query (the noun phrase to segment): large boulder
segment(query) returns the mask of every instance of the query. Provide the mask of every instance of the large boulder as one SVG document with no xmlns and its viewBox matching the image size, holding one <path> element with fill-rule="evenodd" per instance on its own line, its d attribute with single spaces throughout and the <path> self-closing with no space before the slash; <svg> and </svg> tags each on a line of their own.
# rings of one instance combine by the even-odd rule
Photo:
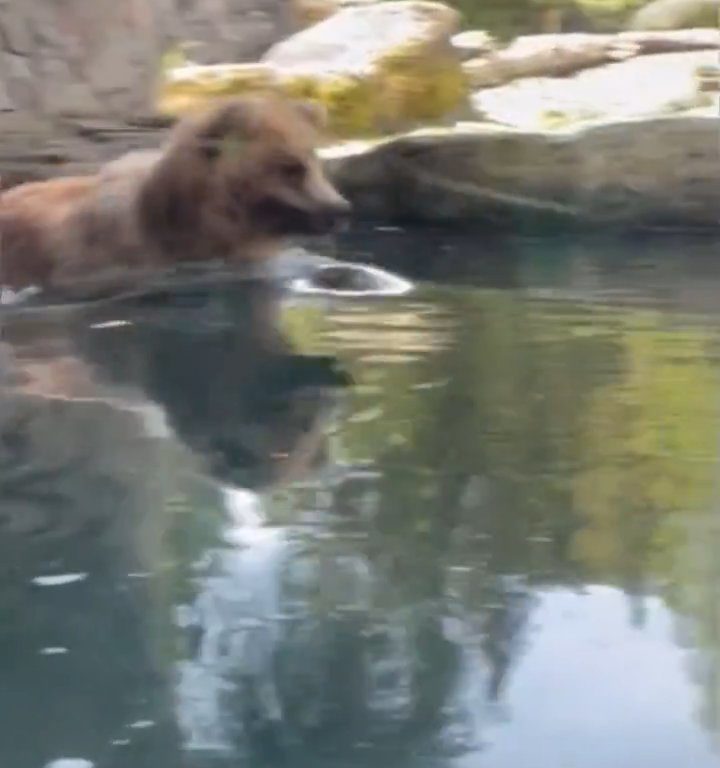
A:
<svg viewBox="0 0 720 768">
<path fill-rule="evenodd" d="M 472 97 L 473 107 L 481 118 L 523 129 L 540 129 L 589 121 L 656 116 L 692 109 L 706 109 L 709 114 L 717 114 L 717 97 L 703 91 L 700 86 L 701 74 L 718 63 L 717 51 L 702 51 L 644 56 L 582 71 L 572 77 L 560 78 L 548 77 L 521 79 L 499 87 L 479 90 Z"/>
<path fill-rule="evenodd" d="M 458 57 L 450 42 L 459 24 L 459 14 L 445 5 L 417 0 L 353 5 L 342 9 L 322 22 L 300 32 L 272 48 L 263 59 L 263 86 L 269 80 L 279 89 L 291 95 L 318 99 L 327 106 L 333 130 L 344 136 L 380 133 L 446 117 L 466 102 L 465 80 Z M 171 74 L 170 81 L 162 91 L 161 104 L 163 111 L 175 114 L 188 110 L 219 93 L 239 93 L 256 87 L 257 70 L 230 65 L 210 72 L 201 67 L 190 67 Z"/>
<path fill-rule="evenodd" d="M 264 61 L 274 66 L 290 92 L 316 97 L 326 104 L 334 124 L 345 133 L 356 133 L 392 130 L 409 123 L 437 120 L 456 110 L 465 98 L 464 79 L 458 58 L 451 45 L 451 38 L 459 26 L 459 16 L 455 11 L 441 4 L 417 0 L 351 7 L 277 45 L 264 57 Z"/>
<path fill-rule="evenodd" d="M 387 220 L 452 222 L 465 221 L 513 229 L 524 223 L 561 225 L 592 224 L 622 227 L 667 226 L 720 228 L 720 186 L 717 179 L 718 139 L 716 115 L 650 118 L 598 124 L 559 131 L 524 131 L 483 124 L 463 124 L 451 130 L 428 130 L 377 142 L 356 142 L 325 152 L 328 168 L 336 183 L 353 202 L 359 215 Z"/>
</svg>

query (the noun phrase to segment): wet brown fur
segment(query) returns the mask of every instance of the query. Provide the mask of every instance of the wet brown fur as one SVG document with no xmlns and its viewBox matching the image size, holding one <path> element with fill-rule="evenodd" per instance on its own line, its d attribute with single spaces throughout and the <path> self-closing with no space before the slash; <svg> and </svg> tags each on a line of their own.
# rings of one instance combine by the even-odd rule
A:
<svg viewBox="0 0 720 768">
<path fill-rule="evenodd" d="M 322 120 L 318 111 L 310 105 L 268 95 L 224 100 L 198 115 L 180 121 L 161 150 L 130 153 L 106 165 L 94 176 L 61 178 L 21 185 L 0 195 L 0 283 L 17 291 L 30 285 L 48 288 L 74 287 L 98 279 L 121 280 L 186 262 L 221 261 L 241 264 L 274 256 L 288 236 L 326 231 L 349 207 L 324 176 L 315 152 Z"/>
</svg>

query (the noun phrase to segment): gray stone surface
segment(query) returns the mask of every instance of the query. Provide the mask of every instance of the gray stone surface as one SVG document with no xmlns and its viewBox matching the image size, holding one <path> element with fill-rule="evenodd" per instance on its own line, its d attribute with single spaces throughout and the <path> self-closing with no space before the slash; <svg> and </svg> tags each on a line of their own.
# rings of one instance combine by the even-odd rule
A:
<svg viewBox="0 0 720 768">
<path fill-rule="evenodd" d="M 187 53 L 192 60 L 200 64 L 255 61 L 273 45 L 294 29 L 293 4 L 290 0 L 176 0 L 177 8 L 175 32 L 179 39 L 190 43 Z"/>
<path fill-rule="evenodd" d="M 359 215 L 391 220 L 400 218 L 441 222 L 471 221 L 512 228 L 524 221 L 556 222 L 560 225 L 594 224 L 631 228 L 647 226 L 704 227 L 720 230 L 720 168 L 719 117 L 685 116 L 606 123 L 564 132 L 533 132 L 468 124 L 449 131 L 427 131 L 375 144 L 361 144 L 326 154 L 330 173 L 343 192 L 352 200 Z"/>
<path fill-rule="evenodd" d="M 707 50 L 642 56 L 624 61 L 584 70 L 570 77 L 524 78 L 499 87 L 479 90 L 471 98 L 479 118 L 523 129 L 549 128 L 552 123 L 577 124 L 582 121 L 619 120 L 630 118 L 659 116 L 703 107 L 719 116 L 716 97 L 709 93 L 701 93 L 698 87 L 697 71 L 719 65 L 718 51 Z"/>
<path fill-rule="evenodd" d="M 99 115 L 122 115 L 147 111 L 152 101 L 160 57 L 169 32 L 167 25 L 172 16 L 168 11 L 173 0 L 36 0 L 0 0 L 0 113 L 15 112 L 43 117 L 70 114 Z"/>
<path fill-rule="evenodd" d="M 77 116 L 120 120 L 147 114 L 153 110 L 163 53 L 175 42 L 187 42 L 186 55 L 200 63 L 254 60 L 295 27 L 295 4 L 287 0 L 61 0 L 0 0 L 0 131 L 7 136 L 8 115 L 14 127 L 22 117 L 23 130 L 49 125 L 49 119 Z"/>
</svg>

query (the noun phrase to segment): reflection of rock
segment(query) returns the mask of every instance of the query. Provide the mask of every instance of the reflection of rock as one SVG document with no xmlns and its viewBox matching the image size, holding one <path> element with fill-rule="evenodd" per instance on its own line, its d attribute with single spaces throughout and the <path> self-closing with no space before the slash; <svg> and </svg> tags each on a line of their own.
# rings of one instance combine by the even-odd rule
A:
<svg viewBox="0 0 720 768">
<path fill-rule="evenodd" d="M 184 297 L 182 309 L 109 306 L 38 323 L 5 316 L 4 337 L 11 351 L 3 359 L 6 384 L 1 392 L 0 494 L 3 499 L 0 530 L 15 537 L 34 534 L 36 542 L 75 536 L 86 529 L 122 539 L 124 548 L 137 556 L 140 543 L 155 552 L 159 542 L 146 532 L 133 539 L 133 528 L 160 522 L 145 512 L 159 506 L 180 472 L 195 466 L 173 438 L 173 432 L 216 473 L 241 479 L 248 485 L 263 485 L 298 471 L 297 464 L 312 463 L 322 454 L 323 434 L 317 420 L 323 414 L 328 390 L 347 381 L 331 359 L 294 356 L 278 333 L 274 292 L 265 284 L 246 286 L 211 301 L 201 293 Z M 146 557 L 123 565 L 127 568 L 148 566 Z"/>
<path fill-rule="evenodd" d="M 468 220 L 499 226 L 517 226 L 520 217 L 525 221 L 552 219 L 561 222 L 595 222 L 630 227 L 665 225 L 718 227 L 720 192 L 717 182 L 717 118 L 713 116 L 683 116 L 604 124 L 559 132 L 524 132 L 478 125 L 461 125 L 452 130 L 427 130 L 375 143 L 359 143 L 325 153 L 332 177 L 360 215 L 377 218 L 434 221 Z"/>
<path fill-rule="evenodd" d="M 417 0 L 412 2 L 382 3 L 346 7 L 319 24 L 300 32 L 272 48 L 263 59 L 266 83 L 294 95 L 317 98 L 328 107 L 332 125 L 339 133 L 352 134 L 388 129 L 443 117 L 457 108 L 465 98 L 463 76 L 449 39 L 458 24 L 458 15 L 445 5 Z M 254 72 L 231 65 L 208 72 L 201 67 L 192 67 L 173 73 L 161 99 L 163 110 L 180 113 L 204 98 L 223 92 L 243 91 L 257 86 Z"/>
<path fill-rule="evenodd" d="M 165 303 L 154 297 L 151 304 L 124 312 L 127 323 L 75 336 L 82 355 L 96 366 L 100 375 L 116 384 L 132 386 L 163 408 L 172 431 L 204 461 L 208 462 L 213 473 L 244 487 L 265 486 L 295 473 L 297 461 L 313 463 L 322 457 L 324 415 L 327 411 L 329 391 L 347 383 L 346 374 L 337 368 L 334 358 L 295 355 L 279 333 L 277 297 L 273 286 L 258 282 L 186 293 Z M 142 311 L 142 323 L 134 319 L 137 311 Z"/>
<path fill-rule="evenodd" d="M 0 687 L 0 709 L 3 713 L 0 763 L 21 768 L 31 768 L 68 753 L 90 758 L 125 751 L 134 766 L 149 768 L 174 752 L 177 742 L 166 694 L 165 665 L 155 622 L 162 622 L 163 610 L 146 579 L 130 578 L 128 574 L 161 567 L 162 539 L 167 521 L 165 499 L 178 491 L 178 477 L 188 465 L 178 447 L 166 439 L 161 413 L 149 403 L 119 396 L 97 385 L 91 370 L 48 334 L 45 347 L 16 339 L 13 385 L 0 388 L 0 555 L 3 571 L 0 611 L 2 626 L 3 683 Z M 143 734 L 135 734 L 128 726 L 139 719 L 153 723 Z M 30 579 L 46 575 L 58 577 L 33 584 Z M 3 337 L 13 337 L 13 330 L 4 322 Z M 78 580 L 61 578 L 68 573 L 78 573 Z M 111 748 L 114 739 L 125 745 Z"/>
<path fill-rule="evenodd" d="M 151 404 L 116 397 L 99 389 L 91 371 L 78 359 L 63 353 L 43 359 L 29 356 L 30 350 L 18 349 L 16 387 L 5 387 L 0 394 L 0 496 L 3 501 L 0 513 L 0 547 L 3 562 L 27 558 L 27 549 L 19 549 L 19 541 L 30 544 L 39 559 L 59 554 L 57 542 L 89 534 L 122 555 L 120 567 L 128 570 L 146 568 L 157 550 L 157 529 L 145 513 L 148 508 L 162 506 L 165 464 L 172 454 L 164 440 L 163 417 Z M 123 515 L 117 515 L 118 503 L 122 502 Z M 22 562 L 23 567 L 34 567 L 30 563 Z"/>
</svg>

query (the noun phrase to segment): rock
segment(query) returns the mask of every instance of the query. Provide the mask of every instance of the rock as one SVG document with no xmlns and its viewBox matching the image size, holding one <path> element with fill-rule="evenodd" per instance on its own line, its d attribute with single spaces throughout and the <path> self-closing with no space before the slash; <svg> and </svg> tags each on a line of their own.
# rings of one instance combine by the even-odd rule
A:
<svg viewBox="0 0 720 768">
<path fill-rule="evenodd" d="M 677 30 L 695 27 L 717 27 L 720 20 L 720 0 L 654 0 L 639 9 L 631 18 L 628 24 L 629 28 L 635 30 Z"/>
<path fill-rule="evenodd" d="M 100 115 L 127 115 L 148 110 L 152 106 L 159 58 L 168 37 L 169 0 L 135 0 L 131 2 L 68 0 L 60 4 L 52 0 L 0 0 L 0 111 L 48 116 L 69 114 Z"/>
<path fill-rule="evenodd" d="M 381 220 L 437 222 L 470 222 L 517 231 L 518 226 L 551 223 L 555 226 L 584 224 L 633 228 L 654 225 L 720 227 L 720 186 L 717 181 L 717 118 L 713 116 L 682 116 L 607 123 L 565 131 L 521 131 L 479 124 L 462 124 L 451 130 L 428 130 L 376 142 L 358 142 L 325 152 L 328 171 L 341 190 L 352 200 L 357 215 Z"/>
<path fill-rule="evenodd" d="M 350 135 L 392 130 L 415 123 L 440 119 L 459 107 L 466 99 L 464 79 L 458 60 L 451 47 L 450 38 L 458 26 L 459 18 L 455 11 L 439 3 L 410 0 L 406 2 L 387 2 L 346 8 L 317 25 L 301 32 L 271 49 L 262 61 L 275 67 L 287 91 L 293 94 L 317 98 L 327 106 L 333 128 L 341 134 Z"/>
<path fill-rule="evenodd" d="M 269 65 L 255 63 L 247 64 L 233 64 L 201 65 L 191 64 L 176 68 L 167 72 L 158 97 L 158 109 L 165 115 L 181 115 L 203 106 L 208 99 L 230 95 L 237 95 L 253 91 L 280 88 L 280 82 L 275 70 Z"/>
<path fill-rule="evenodd" d="M 720 46 L 720 31 L 716 29 L 697 29 L 672 32 L 629 32 L 617 34 L 551 34 L 520 37 L 504 49 L 465 61 L 463 68 L 472 87 L 477 88 L 493 87 L 522 78 L 543 76 L 548 77 L 563 77 L 581 70 L 650 53 L 677 52 L 699 50 L 717 50 Z"/>
<path fill-rule="evenodd" d="M 342 4 L 341 0 L 293 0 L 291 4 L 293 12 L 293 16 L 298 28 L 304 28 L 320 22 L 331 16 L 342 8 Z"/>
<path fill-rule="evenodd" d="M 557 77 L 565 76 L 582 69 L 637 55 L 639 48 L 636 44 L 624 41 L 613 35 L 606 35 L 578 33 L 574 34 L 555 34 L 524 36 L 517 39 L 503 50 L 465 62 L 464 69 L 471 85 L 476 88 L 491 87 L 522 78 L 542 76 Z"/>
<path fill-rule="evenodd" d="M 597 120 L 614 120 L 670 114 L 689 109 L 706 108 L 710 114 L 718 114 L 713 96 L 700 90 L 698 73 L 718 62 L 714 51 L 696 52 L 664 54 L 642 57 L 587 70 L 569 78 L 540 78 L 519 80 L 500 87 L 478 91 L 472 98 L 473 107 L 482 118 L 518 128 L 533 130 Z"/>
<path fill-rule="evenodd" d="M 174 5 L 173 18 L 175 39 L 191 45 L 191 55 L 194 62 L 204 64 L 214 64 L 226 62 L 246 62 L 256 60 L 275 43 L 299 28 L 295 4 L 283 0 L 180 0 L 173 0 Z"/>
<path fill-rule="evenodd" d="M 462 60 L 468 60 L 494 51 L 498 45 L 495 40 L 486 30 L 467 30 L 454 35 L 451 39 L 452 46 L 458 53 Z"/>
<path fill-rule="evenodd" d="M 350 297 L 389 296 L 405 295 L 414 289 L 412 283 L 395 274 L 371 265 L 345 262 L 309 253 L 300 249 L 292 249 L 278 259 L 272 270 L 282 281 L 287 283 L 290 291 L 295 294 L 303 294 Z"/>
<path fill-rule="evenodd" d="M 292 17 L 296 31 L 321 22 L 343 9 L 353 7 L 359 7 L 371 5 L 381 0 L 291 0 Z"/>
<path fill-rule="evenodd" d="M 277 89 L 291 96 L 316 99 L 326 105 L 332 129 L 339 135 L 350 136 L 390 131 L 445 117 L 467 102 L 467 90 L 459 60 L 450 43 L 450 38 L 458 23 L 458 14 L 442 4 L 412 0 L 404 2 L 362 3 L 354 0 L 329 18 L 291 37 L 270 50 L 259 65 L 187 66 L 171 71 L 161 89 L 159 105 L 164 114 L 178 115 L 202 105 L 208 99 L 221 95 L 247 92 L 259 87 Z"/>
<path fill-rule="evenodd" d="M 701 65 L 696 70 L 697 86 L 700 93 L 720 93 L 720 67 L 716 63 L 711 65 Z"/>
</svg>

